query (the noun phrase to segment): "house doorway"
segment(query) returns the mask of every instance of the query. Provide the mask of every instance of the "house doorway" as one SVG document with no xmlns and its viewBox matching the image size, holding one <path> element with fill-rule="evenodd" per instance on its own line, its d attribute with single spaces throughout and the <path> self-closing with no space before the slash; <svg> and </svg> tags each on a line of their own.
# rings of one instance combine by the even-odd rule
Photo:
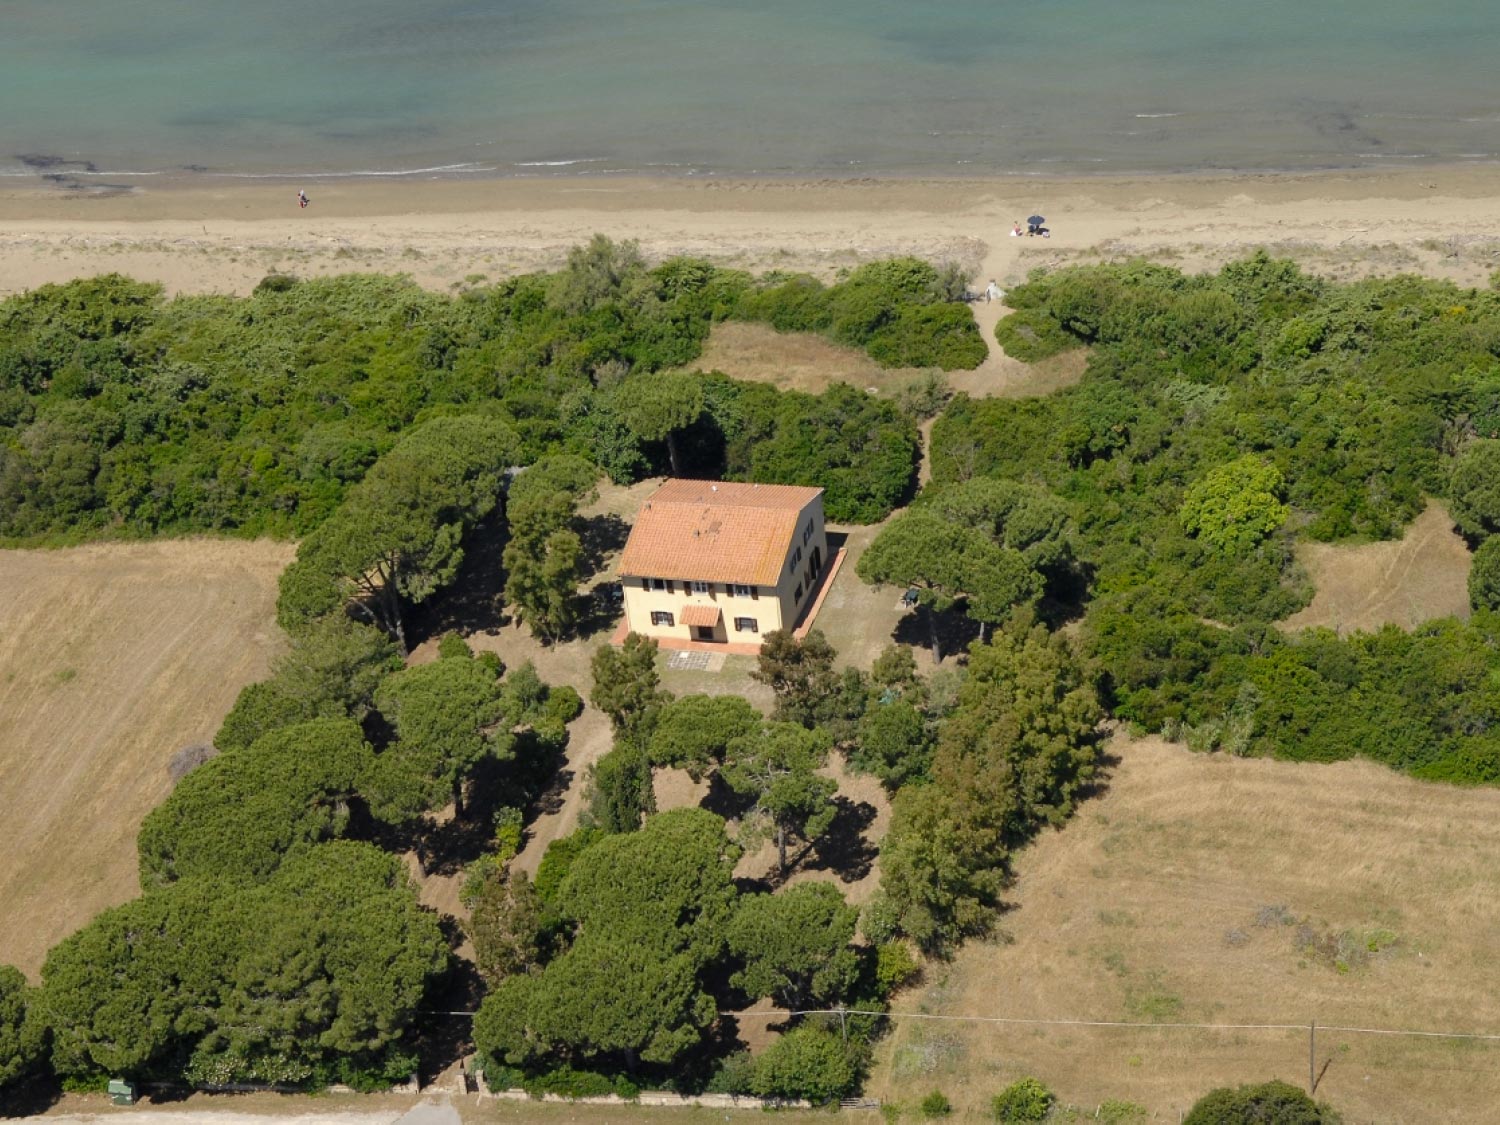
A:
<svg viewBox="0 0 1500 1125">
<path fill-rule="evenodd" d="M 694 639 L 700 641 L 712 642 L 716 640 L 716 631 L 714 627 L 708 626 L 694 626 Z"/>
<path fill-rule="evenodd" d="M 821 548 L 815 547 L 811 554 L 811 575 L 815 580 L 821 573 L 822 567 Z"/>
</svg>

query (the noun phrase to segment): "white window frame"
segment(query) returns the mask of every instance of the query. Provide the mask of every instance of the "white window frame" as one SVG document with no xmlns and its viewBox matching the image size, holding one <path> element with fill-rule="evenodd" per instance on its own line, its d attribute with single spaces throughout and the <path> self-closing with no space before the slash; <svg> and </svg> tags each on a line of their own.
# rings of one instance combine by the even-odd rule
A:
<svg viewBox="0 0 1500 1125">
<path fill-rule="evenodd" d="M 691 592 L 701 594 L 708 594 L 713 592 L 712 588 L 712 584 L 704 581 L 694 580 L 691 583 Z"/>
<path fill-rule="evenodd" d="M 651 623 L 653 627 L 675 627 L 675 617 L 670 611 L 658 610 L 653 610 L 651 613 Z"/>
<path fill-rule="evenodd" d="M 745 598 L 749 598 L 754 596 L 752 586 L 741 584 L 734 584 L 732 588 L 733 596 Z"/>
<path fill-rule="evenodd" d="M 646 579 L 646 585 L 649 590 L 664 592 L 671 592 L 669 580 L 654 577 Z"/>
<path fill-rule="evenodd" d="M 758 619 L 752 617 L 736 616 L 734 620 L 736 632 L 748 632 L 754 634 L 758 634 Z"/>
</svg>

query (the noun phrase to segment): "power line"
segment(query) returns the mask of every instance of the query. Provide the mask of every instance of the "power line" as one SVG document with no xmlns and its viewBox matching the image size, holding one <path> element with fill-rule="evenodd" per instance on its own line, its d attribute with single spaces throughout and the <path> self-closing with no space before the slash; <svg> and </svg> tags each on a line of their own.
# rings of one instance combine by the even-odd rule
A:
<svg viewBox="0 0 1500 1125">
<path fill-rule="evenodd" d="M 1142 1022 L 954 1015 L 894 1011 L 880 1012 L 845 1009 L 828 1009 L 788 1011 L 773 1009 L 728 1013 L 738 1018 L 753 1017 L 782 1018 L 807 1015 L 856 1016 L 887 1019 L 1013 1025 L 1110 1028 L 1150 1030 L 1201 1030 L 1224 1031 L 1249 1030 L 1306 1032 L 1310 1024 L 1269 1023 L 1251 1024 L 1171 1022 L 1147 1023 Z M 1320 1031 L 1375 1035 L 1500 1041 L 1500 1034 L 1409 1029 L 1369 1028 L 1354 1026 L 1326 1025 L 1319 1023 L 1316 1028 Z"/>
<path fill-rule="evenodd" d="M 1081 1027 L 1145 1030 L 1266 1031 L 1307 1031 L 1310 1023 L 1215 1023 L 1110 1021 L 1061 1018 L 1039 1018 L 949 1015 L 931 1013 L 850 1009 L 819 1009 L 793 1010 L 771 1009 L 717 1013 L 722 1017 L 783 1019 L 796 1016 L 821 1015 L 846 1017 L 851 1016 L 882 1019 L 1034 1026 Z M 1490 1033 L 1359 1027 L 1350 1025 L 1327 1025 L 1318 1023 L 1317 1031 L 1367 1035 L 1487 1041 L 1500 1041 L 1500 1034 Z M 428 1015 L 473 1018 L 476 1013 L 471 1011 L 428 1011 Z"/>
</svg>

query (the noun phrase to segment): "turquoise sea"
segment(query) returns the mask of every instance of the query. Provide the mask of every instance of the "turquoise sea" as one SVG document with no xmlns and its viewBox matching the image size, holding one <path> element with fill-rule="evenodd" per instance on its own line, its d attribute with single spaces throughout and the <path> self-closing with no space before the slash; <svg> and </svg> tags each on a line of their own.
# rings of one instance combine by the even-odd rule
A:
<svg viewBox="0 0 1500 1125">
<path fill-rule="evenodd" d="M 0 0 L 0 175 L 83 174 L 122 184 L 186 169 L 213 176 L 357 174 L 466 175 L 645 173 L 807 175 L 1052 173 L 1321 168 L 1496 160 L 1500 150 L 1500 6 L 1485 0 L 644 0 Z"/>
</svg>

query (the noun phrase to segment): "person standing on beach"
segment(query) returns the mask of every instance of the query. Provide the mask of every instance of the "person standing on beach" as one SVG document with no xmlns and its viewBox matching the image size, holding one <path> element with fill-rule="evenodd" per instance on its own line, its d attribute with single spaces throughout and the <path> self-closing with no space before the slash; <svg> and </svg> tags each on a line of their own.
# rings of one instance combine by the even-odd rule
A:
<svg viewBox="0 0 1500 1125">
<path fill-rule="evenodd" d="M 991 279 L 988 286 L 985 291 L 985 297 L 986 303 L 1003 298 L 1004 292 L 998 286 L 995 280 Z"/>
<path fill-rule="evenodd" d="M 299 207 L 304 209 L 309 206 L 310 200 L 304 190 L 299 189 L 297 196 Z"/>
</svg>

